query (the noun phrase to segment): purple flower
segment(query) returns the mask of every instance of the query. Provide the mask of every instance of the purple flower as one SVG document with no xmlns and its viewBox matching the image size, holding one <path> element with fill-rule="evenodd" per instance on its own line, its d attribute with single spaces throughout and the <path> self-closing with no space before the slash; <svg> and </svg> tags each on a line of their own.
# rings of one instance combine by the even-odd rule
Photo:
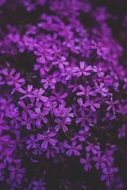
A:
<svg viewBox="0 0 127 190">
<path fill-rule="evenodd" d="M 105 46 L 102 42 L 95 43 L 97 42 L 93 41 L 92 42 L 91 48 L 96 50 L 98 56 L 100 56 L 105 59 L 106 59 L 106 57 L 109 52 L 109 48 L 106 44 Z"/>
<path fill-rule="evenodd" d="M 103 155 L 101 155 L 101 152 L 98 152 L 93 158 L 93 159 L 96 163 L 95 166 L 97 170 L 101 169 L 102 167 L 102 169 L 106 168 L 106 157 Z"/>
<path fill-rule="evenodd" d="M 86 158 L 82 158 L 81 157 L 80 162 L 83 166 L 85 171 L 87 171 L 91 170 L 92 167 L 91 162 L 90 154 L 88 152 L 85 157 Z"/>
<path fill-rule="evenodd" d="M 47 77 L 46 79 L 42 79 L 41 82 L 43 85 L 44 89 L 46 89 L 50 87 L 50 88 L 55 89 L 56 79 L 57 78 L 51 77 Z"/>
<path fill-rule="evenodd" d="M 92 112 L 96 111 L 96 109 L 100 108 L 100 104 L 99 101 L 98 101 L 94 99 L 95 100 L 91 99 L 88 98 L 85 103 L 84 106 L 86 107 L 90 107 L 91 111 L 94 111 Z"/>
<path fill-rule="evenodd" d="M 109 90 L 105 87 L 104 83 L 100 83 L 100 84 L 95 83 L 95 88 L 96 88 L 95 92 L 100 94 L 104 97 L 108 96 L 108 92 Z"/>
<path fill-rule="evenodd" d="M 94 154 L 94 155 L 99 153 L 100 151 L 100 147 L 97 143 L 97 145 L 91 144 L 93 143 L 88 143 L 88 144 L 85 149 L 89 154 L 90 152 Z"/>
<path fill-rule="evenodd" d="M 98 100 L 94 99 L 92 99 L 88 98 L 84 104 L 81 98 L 77 100 L 79 101 L 78 102 L 80 106 L 84 109 L 85 108 L 90 108 L 91 110 L 91 111 L 95 112 L 96 110 L 96 109 L 100 108 L 100 104 Z"/>
<path fill-rule="evenodd" d="M 74 140 L 74 141 L 78 139 L 80 142 L 84 142 L 89 136 L 89 127 L 88 126 L 84 126 L 86 127 L 78 132 L 80 133 L 76 133 L 72 140 Z"/>
<path fill-rule="evenodd" d="M 59 105 L 58 109 L 55 110 L 55 116 L 57 117 L 64 118 L 68 119 L 68 122 L 70 120 L 71 122 L 71 118 L 75 115 L 71 112 L 72 110 L 72 108 L 68 107 L 70 108 L 64 108 L 66 107 L 62 104 L 60 105 Z"/>
<path fill-rule="evenodd" d="M 28 85 L 27 88 L 28 89 L 24 89 L 20 88 L 18 91 L 22 94 L 25 94 L 19 99 L 24 99 L 28 97 L 29 98 L 33 97 L 33 86 L 32 85 Z"/>
<path fill-rule="evenodd" d="M 27 116 L 29 115 L 25 113 L 23 114 L 21 119 L 19 118 L 18 120 L 22 123 L 20 124 L 26 127 L 26 129 L 30 130 L 32 126 L 33 122 L 33 120 L 29 117 L 31 116 Z"/>
<path fill-rule="evenodd" d="M 69 63 L 66 59 L 66 57 L 62 56 L 60 59 L 52 63 L 55 65 L 58 65 L 60 69 L 64 69 L 64 67 L 69 65 Z"/>
<path fill-rule="evenodd" d="M 14 69 L 9 70 L 11 71 L 6 71 L 4 74 L 6 78 L 7 82 L 8 85 L 11 86 L 15 86 L 16 88 L 20 88 L 24 83 L 25 81 L 22 77 L 21 79 L 21 74 L 16 72 L 16 70 Z"/>
<path fill-rule="evenodd" d="M 25 117 L 26 117 L 27 113 L 29 116 L 32 112 L 31 113 L 32 104 L 28 104 L 27 106 L 23 100 L 20 100 L 18 103 L 21 108 L 23 109 L 22 116 Z"/>
<path fill-rule="evenodd" d="M 49 48 L 47 44 L 42 44 L 44 45 L 40 44 L 39 45 L 37 48 L 37 51 L 34 51 L 35 55 L 39 56 L 38 57 L 38 62 L 42 64 L 46 62 L 47 61 L 52 61 L 53 60 L 52 53 L 53 53 L 51 49 Z"/>
<path fill-rule="evenodd" d="M 18 160 L 13 164 L 15 165 L 10 165 L 9 168 L 9 172 L 10 176 L 9 174 L 9 180 L 8 180 L 11 185 L 11 187 L 15 187 L 14 188 L 18 186 L 16 185 L 20 186 L 21 182 L 22 184 L 24 173 L 25 173 L 25 169 L 21 167 L 21 164 L 19 160 Z"/>
<path fill-rule="evenodd" d="M 77 124 L 81 124 L 81 126 L 86 127 L 89 123 L 89 126 L 92 122 L 92 119 L 89 113 L 85 112 L 86 111 L 81 110 L 80 114 L 81 115 L 76 118 L 76 122 Z"/>
<path fill-rule="evenodd" d="M 43 143 L 41 143 L 41 148 L 44 150 L 48 148 L 50 146 L 48 145 L 55 146 L 57 142 L 58 141 L 54 138 L 56 137 L 56 133 L 51 131 L 49 132 L 48 132 L 44 134 L 38 134 L 37 140 Z"/>
<path fill-rule="evenodd" d="M 112 95 L 109 101 L 106 101 L 107 106 L 108 104 L 107 111 L 113 111 L 111 112 L 115 113 L 115 107 L 118 103 L 118 101 L 113 101 Z"/>
<path fill-rule="evenodd" d="M 48 110 L 51 112 L 52 116 L 55 112 L 57 106 L 57 102 L 55 101 L 50 100 L 52 99 L 47 99 L 49 100 L 45 103 L 45 107 L 49 109 Z"/>
<path fill-rule="evenodd" d="M 47 102 L 48 98 L 47 97 L 43 95 L 45 91 L 41 88 L 40 89 L 36 89 L 33 91 L 33 95 L 35 99 L 36 97 L 36 104 L 40 103 L 39 102 L 39 101 L 46 102 Z"/>
<path fill-rule="evenodd" d="M 40 128 L 42 123 L 46 124 L 48 121 L 47 117 L 46 116 L 48 115 L 49 111 L 47 108 L 42 109 L 40 105 L 37 105 L 39 106 L 35 108 L 35 112 L 32 112 L 31 116 L 34 120 L 35 118 L 35 122 L 38 128 L 39 127 Z"/>
<path fill-rule="evenodd" d="M 77 96 L 83 96 L 83 95 L 87 97 L 88 98 L 90 96 L 95 96 L 96 95 L 96 91 L 92 91 L 90 86 L 84 87 L 81 85 L 79 85 L 79 89 L 82 91 L 78 92 L 77 91 Z"/>
<path fill-rule="evenodd" d="M 81 65 L 78 67 L 74 67 L 75 69 L 75 75 L 78 77 L 83 76 L 81 75 L 86 76 L 87 76 L 91 75 L 92 69 L 92 67 L 90 66 L 86 66 L 86 64 L 87 63 L 83 62 L 78 63 Z"/>
<path fill-rule="evenodd" d="M 29 139 L 28 139 L 26 143 L 27 145 L 27 147 L 25 147 L 29 150 L 30 149 L 36 149 L 37 145 L 37 138 L 36 140 L 35 136 L 31 135 Z"/>
<path fill-rule="evenodd" d="M 43 179 L 39 179 L 41 180 L 35 181 L 36 180 L 32 181 L 32 183 L 28 186 L 27 190 L 45 190 L 45 183 Z"/>
<path fill-rule="evenodd" d="M 55 120 L 56 126 L 55 127 L 56 131 L 59 131 L 61 128 L 64 133 L 68 131 L 68 127 L 67 127 L 70 123 L 71 125 L 71 120 L 68 118 L 56 118 Z"/>
<path fill-rule="evenodd" d="M 65 142 L 64 147 L 67 149 L 66 154 L 66 155 L 70 156 L 74 155 L 75 156 L 79 156 L 82 149 L 82 147 L 79 143 L 78 145 L 76 141 L 73 141 L 71 145 L 70 145 Z"/>
<path fill-rule="evenodd" d="M 78 70 L 78 69 L 79 68 L 75 67 L 71 66 L 73 67 L 69 66 L 65 68 L 65 73 L 64 71 L 63 75 L 67 81 L 69 80 L 74 76 L 75 76 Z"/>
<path fill-rule="evenodd" d="M 117 169 L 115 168 L 106 168 L 103 172 L 102 177 L 101 175 L 101 180 L 106 182 L 106 185 L 109 186 L 113 183 L 114 177 L 114 173 L 118 172 L 117 171 Z"/>
<path fill-rule="evenodd" d="M 67 93 L 63 93 L 63 92 L 60 93 L 56 92 L 58 93 L 54 92 L 53 95 L 52 97 L 51 95 L 51 100 L 54 101 L 55 101 L 61 104 L 65 104 L 65 98 L 66 98 L 68 94 Z"/>
</svg>

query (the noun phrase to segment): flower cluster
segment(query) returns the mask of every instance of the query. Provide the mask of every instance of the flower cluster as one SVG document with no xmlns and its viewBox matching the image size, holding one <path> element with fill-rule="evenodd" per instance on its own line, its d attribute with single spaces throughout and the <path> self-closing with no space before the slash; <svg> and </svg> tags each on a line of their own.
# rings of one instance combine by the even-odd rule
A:
<svg viewBox="0 0 127 190">
<path fill-rule="evenodd" d="M 24 0 L 14 1 L 4 0 L 0 2 L 1 9 L 0 44 L 0 182 L 3 190 L 50 190 L 93 189 L 91 182 L 97 175 L 95 184 L 99 183 L 98 188 L 109 190 L 123 190 L 126 185 L 124 179 L 120 172 L 121 167 L 118 162 L 117 156 L 122 154 L 126 158 L 126 149 L 124 140 L 127 136 L 127 70 L 120 60 L 124 53 L 124 49 L 112 35 L 112 30 L 108 23 L 113 17 L 105 7 L 97 6 L 93 6 L 92 2 L 85 0 L 38 0 L 34 1 L 30 0 Z M 10 15 L 7 10 L 14 12 Z M 95 177 L 91 175 L 95 172 Z M 74 167 L 72 171 L 72 164 Z"/>
</svg>

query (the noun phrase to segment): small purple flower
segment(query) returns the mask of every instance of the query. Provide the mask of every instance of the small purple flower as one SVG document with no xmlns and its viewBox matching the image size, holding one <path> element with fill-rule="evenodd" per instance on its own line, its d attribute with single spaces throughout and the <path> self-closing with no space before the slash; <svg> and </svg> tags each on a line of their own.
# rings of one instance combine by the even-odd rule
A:
<svg viewBox="0 0 127 190">
<path fill-rule="evenodd" d="M 88 126 L 84 126 L 86 127 L 78 132 L 80 133 L 75 134 L 75 135 L 72 139 L 73 141 L 74 139 L 74 141 L 78 139 L 80 142 L 84 142 L 89 136 L 89 127 Z"/>
<path fill-rule="evenodd" d="M 56 92 L 58 93 L 54 92 L 53 95 L 52 97 L 51 95 L 51 100 L 54 101 L 55 101 L 61 104 L 65 104 L 65 98 L 67 97 L 67 93 L 63 93 L 63 92 L 60 93 Z"/>
<path fill-rule="evenodd" d="M 64 69 L 64 67 L 69 65 L 69 62 L 67 61 L 65 56 L 62 56 L 60 59 L 52 63 L 55 65 L 58 65 L 60 69 Z"/>
<path fill-rule="evenodd" d="M 16 186 L 21 184 L 23 180 L 24 172 L 25 174 L 25 170 L 26 169 L 22 168 L 21 167 L 20 161 L 19 163 L 17 162 L 14 167 L 13 165 L 9 166 L 9 175 L 10 173 L 9 178 L 9 183 L 10 183 L 12 187 L 16 187 Z"/>
<path fill-rule="evenodd" d="M 57 118 L 55 119 L 56 127 L 55 125 L 55 130 L 58 131 L 59 131 L 61 128 L 63 132 L 66 133 L 68 131 L 68 127 L 67 127 L 70 123 L 71 125 L 71 120 L 68 118 Z"/>
<path fill-rule="evenodd" d="M 109 111 L 113 111 L 111 112 L 115 113 L 115 108 L 118 103 L 118 101 L 114 101 L 112 95 L 109 101 L 106 101 L 106 103 L 108 106 L 106 110 Z"/>
<path fill-rule="evenodd" d="M 99 153 L 100 151 L 100 146 L 97 144 L 95 145 L 91 143 L 88 143 L 88 144 L 85 149 L 86 151 L 86 152 L 90 153 L 90 152 L 94 154 L 94 155 Z"/>
<path fill-rule="evenodd" d="M 47 44 L 42 44 L 44 45 L 40 44 L 37 48 L 37 51 L 34 51 L 35 55 L 39 56 L 38 57 L 38 62 L 42 64 L 46 62 L 48 59 L 48 61 L 52 61 L 53 59 L 52 53 L 53 53 L 51 49 L 49 48 Z"/>
<path fill-rule="evenodd" d="M 36 104 L 40 103 L 39 102 L 39 101 L 46 102 L 47 102 L 48 98 L 47 97 L 43 95 L 45 91 L 41 88 L 39 89 L 35 89 L 33 92 L 33 97 L 36 98 Z"/>
<path fill-rule="evenodd" d="M 83 166 L 85 171 L 90 171 L 92 167 L 91 162 L 90 154 L 88 153 L 87 152 L 85 158 L 81 158 L 80 161 L 80 162 Z"/>
<path fill-rule="evenodd" d="M 28 85 L 27 88 L 28 89 L 24 89 L 20 88 L 18 91 L 22 94 L 24 95 L 19 99 L 24 99 L 28 97 L 29 98 L 33 97 L 33 86 L 32 85 Z"/>
<path fill-rule="evenodd" d="M 9 71 L 6 70 L 4 73 L 5 77 L 6 77 L 7 83 L 9 86 L 13 86 L 13 85 L 18 88 L 20 88 L 24 83 L 25 81 L 22 77 L 21 79 L 21 74 L 16 72 L 16 70 L 14 69 L 12 69 Z"/>
<path fill-rule="evenodd" d="M 25 147 L 29 150 L 30 149 L 36 149 L 37 145 L 37 140 L 34 135 L 31 135 L 30 137 L 26 142 L 27 147 Z"/>
<path fill-rule="evenodd" d="M 90 108 L 91 110 L 91 111 L 95 112 L 96 110 L 96 109 L 100 108 L 100 104 L 98 100 L 94 99 L 92 99 L 88 98 L 84 104 L 81 98 L 77 100 L 79 101 L 78 102 L 80 106 L 84 109 L 85 108 Z"/>
<path fill-rule="evenodd" d="M 32 104 L 28 104 L 27 106 L 23 100 L 20 100 L 18 103 L 21 108 L 23 109 L 22 116 L 25 117 L 27 116 L 24 116 L 28 114 L 29 116 L 32 112 L 31 113 Z"/>
<path fill-rule="evenodd" d="M 71 145 L 70 145 L 65 142 L 64 147 L 67 149 L 66 154 L 69 156 L 73 156 L 71 155 L 78 156 L 79 156 L 82 149 L 82 147 L 79 143 L 78 145 L 76 141 L 73 141 Z"/>
<path fill-rule="evenodd" d="M 95 83 L 95 89 L 96 87 L 95 92 L 100 94 L 104 97 L 108 96 L 108 90 L 109 92 L 108 88 L 105 87 L 104 83 L 99 83 L 101 84 Z"/>
<path fill-rule="evenodd" d="M 75 67 L 71 66 L 73 67 L 69 66 L 65 68 L 65 73 L 64 71 L 63 75 L 67 81 L 69 80 L 74 76 L 75 76 L 78 70 L 78 69 L 79 68 Z"/>
<path fill-rule="evenodd" d="M 28 186 L 27 190 L 46 190 L 45 187 L 45 183 L 43 179 L 39 179 L 41 180 L 36 181 L 38 180 L 34 181 L 36 180 L 32 181 L 32 183 Z"/>
<path fill-rule="evenodd" d="M 96 50 L 98 56 L 100 56 L 105 59 L 106 59 L 106 57 L 109 52 L 109 48 L 105 43 L 105 45 L 101 42 L 95 43 L 97 42 L 93 41 L 92 42 L 91 48 Z"/>
<path fill-rule="evenodd" d="M 52 99 L 47 99 L 49 100 L 45 103 L 45 107 L 50 111 L 52 115 L 54 114 L 57 106 L 57 102 L 55 101 L 50 100 Z"/>
<path fill-rule="evenodd" d="M 106 168 L 106 157 L 101 154 L 101 152 L 98 152 L 93 158 L 93 159 L 96 163 L 95 166 L 97 170 L 101 169 L 102 167 L 102 169 Z"/>
<path fill-rule="evenodd" d="M 86 107 L 90 107 L 91 111 L 95 112 L 96 110 L 96 109 L 100 108 L 100 104 L 99 101 L 95 100 L 97 99 L 92 100 L 94 99 L 90 99 L 88 98 L 85 103 L 84 106 Z"/>
<path fill-rule="evenodd" d="M 105 168 L 107 169 L 103 170 L 103 173 L 101 177 L 101 180 L 106 182 L 106 185 L 109 186 L 113 183 L 114 179 L 114 173 L 118 172 L 117 171 L 117 169 L 115 168 Z"/>
<path fill-rule="evenodd" d="M 64 118 L 68 118 L 66 119 L 71 120 L 72 117 L 74 117 L 74 114 L 70 111 L 72 111 L 72 108 L 71 107 L 67 108 L 62 104 L 60 105 L 59 105 L 58 109 L 55 110 L 55 116 L 57 117 Z"/>
<path fill-rule="evenodd" d="M 32 126 L 33 122 L 33 121 L 28 114 L 23 114 L 21 120 L 20 118 L 18 119 L 21 123 L 21 125 L 26 127 L 26 129 L 30 130 Z"/>
<path fill-rule="evenodd" d="M 31 118 L 35 119 L 35 122 L 38 128 L 39 127 L 40 128 L 42 123 L 46 124 L 48 121 L 47 117 L 46 116 L 48 115 L 49 111 L 49 109 L 45 108 L 43 110 L 39 104 L 38 107 L 35 108 L 35 112 L 32 112 L 31 117 Z"/>
<path fill-rule="evenodd" d="M 89 113 L 88 113 L 83 110 L 80 111 L 80 117 L 79 115 L 76 119 L 76 123 L 79 124 L 81 124 L 82 127 L 86 127 L 89 123 L 89 126 L 92 122 L 92 120 L 90 119 L 92 119 Z"/>
<path fill-rule="evenodd" d="M 44 134 L 38 134 L 37 140 L 41 142 L 42 140 L 41 147 L 44 151 L 45 150 L 50 146 L 48 145 L 55 146 L 57 142 L 58 141 L 54 138 L 56 137 L 56 133 L 51 131 L 49 132 L 48 132 Z"/>
<path fill-rule="evenodd" d="M 86 66 L 86 64 L 87 63 L 83 62 L 78 63 L 80 64 L 80 67 L 75 67 L 75 75 L 78 77 L 83 76 L 81 75 L 86 76 L 87 76 L 91 75 L 92 69 L 92 67 L 90 66 Z"/>
<path fill-rule="evenodd" d="M 46 79 L 42 79 L 41 82 L 43 85 L 44 89 L 46 89 L 50 87 L 51 89 L 55 89 L 56 79 L 57 78 L 51 77 L 47 77 Z"/>
<path fill-rule="evenodd" d="M 87 97 L 88 98 L 90 96 L 95 96 L 96 95 L 96 91 L 92 90 L 90 86 L 85 87 L 81 85 L 79 85 L 80 92 L 77 92 L 77 96 L 83 96 L 83 95 Z"/>
</svg>

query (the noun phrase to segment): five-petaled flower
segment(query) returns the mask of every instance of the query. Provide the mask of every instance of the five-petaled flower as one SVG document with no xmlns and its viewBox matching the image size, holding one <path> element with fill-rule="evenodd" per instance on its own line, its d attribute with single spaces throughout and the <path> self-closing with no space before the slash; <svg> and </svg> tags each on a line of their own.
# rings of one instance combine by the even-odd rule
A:
<svg viewBox="0 0 127 190">
<path fill-rule="evenodd" d="M 56 132 L 50 131 L 44 134 L 38 134 L 37 140 L 41 142 L 41 147 L 43 150 L 47 149 L 50 145 L 53 146 L 55 146 L 57 142 L 56 137 L 55 139 L 56 135 Z"/>
<path fill-rule="evenodd" d="M 91 162 L 90 154 L 88 153 L 87 152 L 85 158 L 81 158 L 80 161 L 80 162 L 83 166 L 85 171 L 87 171 L 91 170 L 92 167 Z"/>
<path fill-rule="evenodd" d="M 76 141 L 73 141 L 71 144 L 71 145 L 65 142 L 64 147 L 67 149 L 66 154 L 69 156 L 73 156 L 71 155 L 78 156 L 79 156 L 82 149 L 82 147 L 79 143 L 78 145 Z"/>
<path fill-rule="evenodd" d="M 88 67 L 85 62 L 84 63 L 83 61 L 79 63 L 79 67 L 74 67 L 75 71 L 75 76 L 79 77 L 82 76 L 87 76 L 91 75 L 92 71 L 92 66 L 89 65 Z"/>
<path fill-rule="evenodd" d="M 49 111 L 49 110 L 50 109 L 46 108 L 42 110 L 41 106 L 37 105 L 39 106 L 35 108 L 35 112 L 32 112 L 31 117 L 36 120 L 35 122 L 37 126 L 37 127 L 41 128 L 41 124 L 44 123 L 45 125 L 48 121 L 48 120 L 46 116 L 48 115 Z"/>
</svg>

